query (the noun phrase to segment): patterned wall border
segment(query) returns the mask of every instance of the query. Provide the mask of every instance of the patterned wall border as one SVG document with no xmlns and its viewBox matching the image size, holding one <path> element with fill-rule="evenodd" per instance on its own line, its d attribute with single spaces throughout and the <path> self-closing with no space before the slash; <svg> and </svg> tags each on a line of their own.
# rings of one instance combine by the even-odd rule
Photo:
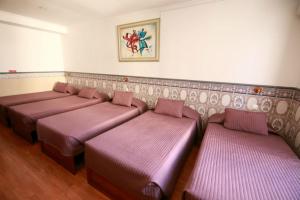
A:
<svg viewBox="0 0 300 200">
<path fill-rule="evenodd" d="M 48 77 L 52 77 L 65 76 L 65 72 L 61 71 L 56 71 L 58 72 L 26 72 L 8 73 L 0 73 L 0 79 L 14 79 L 29 78 L 33 78 Z"/>
<path fill-rule="evenodd" d="M 300 102 L 300 89 L 295 89 L 295 91 L 294 100 Z"/>
<path fill-rule="evenodd" d="M 298 155 L 300 158 L 300 101 L 298 100 L 293 100 L 288 114 L 288 121 L 285 127 L 285 135 L 290 146 L 294 147 L 295 153 L 296 151 Z"/>
<path fill-rule="evenodd" d="M 272 97 L 293 99 L 297 90 L 298 89 L 290 87 L 274 86 L 257 85 L 245 84 L 227 83 L 217 82 L 199 81 L 189 80 L 171 79 L 159 78 L 141 77 L 121 75 L 96 74 L 91 73 L 73 72 L 65 72 L 67 77 L 71 77 L 84 78 L 107 81 L 112 81 L 128 83 L 144 84 L 162 86 L 173 87 L 186 88 L 190 88 L 204 90 L 224 92 L 232 92 L 240 94 L 258 95 L 254 92 L 254 88 L 258 87 L 262 87 L 263 89 L 262 93 L 260 93 L 259 96 L 267 96 Z"/>
</svg>

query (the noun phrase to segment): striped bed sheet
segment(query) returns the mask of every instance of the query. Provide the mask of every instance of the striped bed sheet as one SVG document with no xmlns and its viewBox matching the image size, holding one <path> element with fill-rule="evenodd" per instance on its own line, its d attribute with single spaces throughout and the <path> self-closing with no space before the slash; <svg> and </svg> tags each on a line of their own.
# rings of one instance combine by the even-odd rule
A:
<svg viewBox="0 0 300 200">
<path fill-rule="evenodd" d="M 300 200 L 300 161 L 296 155 L 280 136 L 270 134 L 267 136 L 231 130 L 225 128 L 221 124 L 209 123 L 205 133 L 201 148 L 193 171 L 183 195 L 183 199 L 188 200 L 244 200 Z"/>
</svg>

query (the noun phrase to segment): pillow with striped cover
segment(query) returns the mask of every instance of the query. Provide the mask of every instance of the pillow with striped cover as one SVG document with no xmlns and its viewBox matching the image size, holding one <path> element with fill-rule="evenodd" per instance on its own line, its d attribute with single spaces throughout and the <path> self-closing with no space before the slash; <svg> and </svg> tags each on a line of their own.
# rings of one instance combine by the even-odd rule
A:
<svg viewBox="0 0 300 200">
<path fill-rule="evenodd" d="M 67 85 L 67 83 L 60 82 L 56 82 L 53 88 L 53 91 L 58 92 L 65 93 Z"/>
<path fill-rule="evenodd" d="M 158 99 L 154 112 L 156 112 L 155 113 L 167 115 L 179 118 L 182 118 L 184 105 L 184 101 L 178 100 L 173 100 L 161 98 Z"/>
<path fill-rule="evenodd" d="M 120 105 L 124 106 L 131 107 L 133 96 L 133 92 L 117 91 L 116 92 L 115 90 L 114 95 L 112 102 L 113 104 Z"/>
<path fill-rule="evenodd" d="M 229 129 L 248 132 L 253 133 L 265 135 L 268 135 L 267 117 L 265 113 L 261 112 L 254 112 L 244 111 L 226 108 L 225 110 L 225 114 L 224 127 Z"/>
<path fill-rule="evenodd" d="M 69 83 L 66 88 L 66 92 L 72 95 L 77 94 L 78 93 L 78 89 L 77 89 L 71 85 Z"/>
<path fill-rule="evenodd" d="M 94 88 L 84 87 L 86 88 L 82 88 L 79 93 L 78 96 L 84 98 L 90 99 L 94 98 L 97 91 L 95 88 Z"/>
</svg>

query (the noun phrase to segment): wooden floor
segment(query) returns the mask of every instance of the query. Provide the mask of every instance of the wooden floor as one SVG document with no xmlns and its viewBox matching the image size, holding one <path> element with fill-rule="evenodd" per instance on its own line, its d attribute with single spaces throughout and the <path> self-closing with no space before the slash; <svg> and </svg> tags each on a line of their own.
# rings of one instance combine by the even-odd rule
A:
<svg viewBox="0 0 300 200">
<path fill-rule="evenodd" d="M 86 172 L 83 167 L 76 175 L 73 175 L 41 152 L 39 144 L 32 145 L 13 133 L 11 129 L 7 128 L 0 124 L 0 200 L 43 200 L 48 199 L 63 200 L 69 199 L 76 200 L 78 199 L 91 200 L 95 199 L 100 200 L 110 199 L 89 185 L 86 180 Z M 175 200 L 180 199 L 183 189 L 193 167 L 197 153 L 197 149 L 194 148 L 189 157 L 182 171 L 171 199 Z"/>
</svg>

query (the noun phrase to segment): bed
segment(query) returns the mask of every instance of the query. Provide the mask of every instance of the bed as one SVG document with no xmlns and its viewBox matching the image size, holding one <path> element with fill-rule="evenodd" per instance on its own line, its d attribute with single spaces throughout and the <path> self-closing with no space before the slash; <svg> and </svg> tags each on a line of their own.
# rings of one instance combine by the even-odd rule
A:
<svg viewBox="0 0 300 200">
<path fill-rule="evenodd" d="M 214 123 L 209 123 L 205 133 L 199 154 L 193 171 L 183 195 L 183 199 L 188 200 L 220 200 L 218 199 L 227 200 L 258 200 L 262 199 L 267 200 L 300 200 L 300 162 L 295 154 L 280 136 L 273 134 L 267 136 L 255 134 L 243 131 L 232 130 L 225 128 L 222 124 Z"/>
<path fill-rule="evenodd" d="M 178 118 L 166 115 L 156 113 L 151 110 L 141 115 L 86 142 L 85 145 L 85 157 L 87 172 L 87 179 L 90 184 L 115 199 L 160 199 L 165 197 L 169 197 L 172 191 L 181 167 L 189 151 L 195 141 L 197 130 L 197 122 L 200 118 L 197 112 L 197 118 L 190 118 L 186 117 Z"/>
<path fill-rule="evenodd" d="M 12 127 L 15 133 L 23 137 L 30 142 L 34 143 L 37 139 L 36 130 L 36 124 L 37 120 L 43 118 L 48 117 L 53 115 L 70 111 L 78 109 L 89 106 L 106 101 L 108 100 L 104 95 L 98 98 L 86 98 L 75 95 L 72 96 L 43 101 L 25 104 L 9 107 L 8 112 Z"/>
<path fill-rule="evenodd" d="M 38 120 L 37 127 L 38 140 L 42 143 L 42 151 L 51 157 L 71 172 L 75 174 L 81 163 L 84 149 L 84 142 L 120 124 L 125 122 L 146 111 L 147 105 L 143 102 L 137 99 L 133 99 L 132 106 L 128 107 L 124 106 L 116 105 L 110 102 L 107 102 L 68 112 L 45 118 Z"/>
<path fill-rule="evenodd" d="M 53 91 L 44 91 L 46 92 L 41 92 L 24 94 L 8 96 L 0 97 L 0 120 L 4 125 L 9 126 L 8 108 L 8 107 L 22 104 L 29 103 L 46 100 L 59 98 L 66 97 L 71 95 L 70 93 Z"/>
</svg>

